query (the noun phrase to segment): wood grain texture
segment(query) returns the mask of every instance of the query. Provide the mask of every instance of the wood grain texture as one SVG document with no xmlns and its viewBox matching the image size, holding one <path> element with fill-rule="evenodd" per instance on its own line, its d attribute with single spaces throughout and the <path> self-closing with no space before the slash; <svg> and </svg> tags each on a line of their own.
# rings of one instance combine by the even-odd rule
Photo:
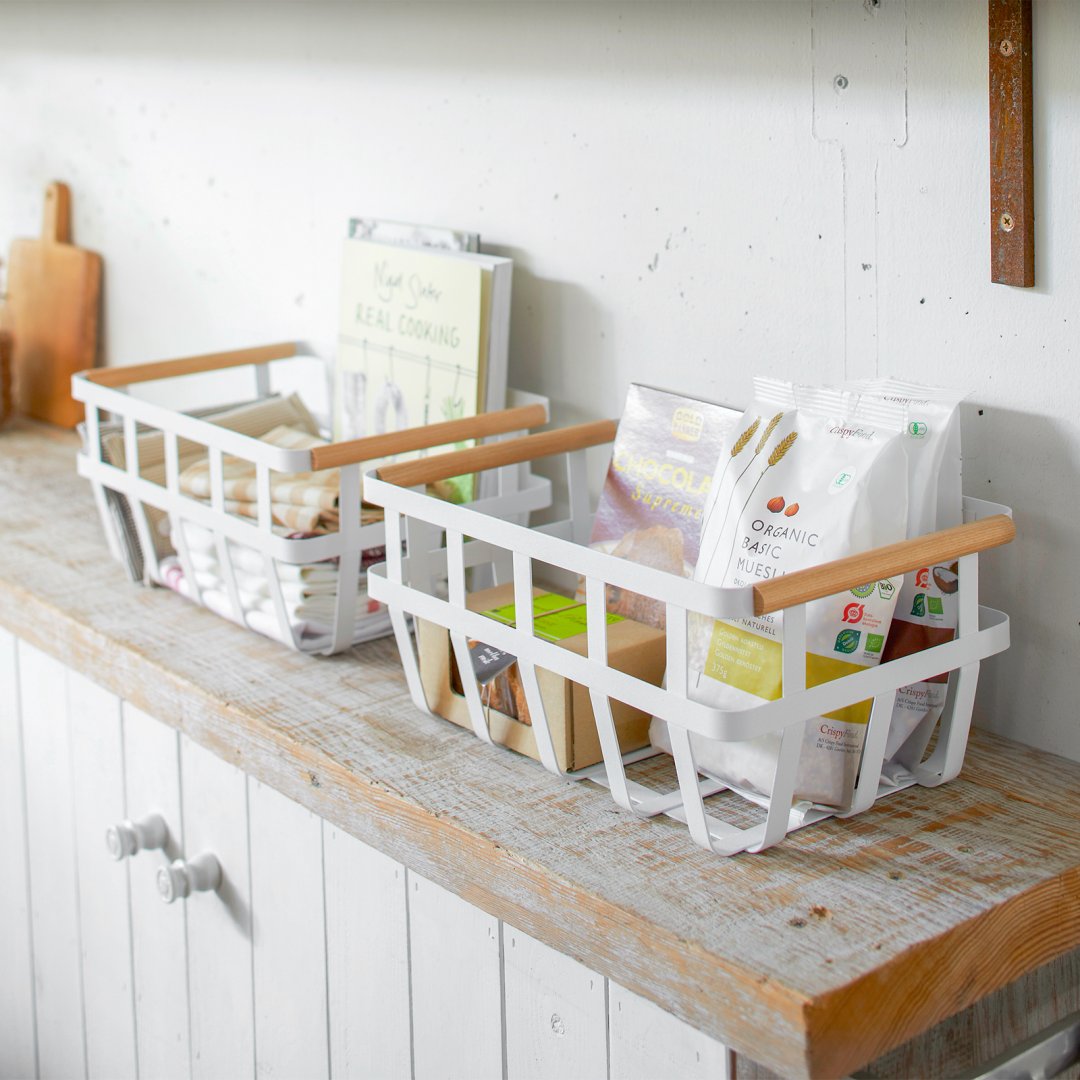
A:
<svg viewBox="0 0 1080 1080">
<path fill-rule="evenodd" d="M 442 446 L 459 441 L 522 430 L 545 423 L 547 419 L 547 410 L 543 405 L 536 404 L 481 414 L 472 417 L 447 421 L 332 444 L 311 450 L 312 469 L 316 471 L 358 462 L 370 461 L 409 451 Z"/>
<path fill-rule="evenodd" d="M 131 925 L 139 1075 L 162 1080 L 191 1080 L 186 915 L 183 905 L 164 905 L 157 891 L 156 878 L 158 867 L 183 855 L 183 839 L 178 734 L 126 702 L 122 707 L 124 740 L 127 815 L 135 821 L 156 811 L 167 823 L 168 835 L 164 850 L 141 852 L 129 865 Z"/>
<path fill-rule="evenodd" d="M 868 582 L 910 572 L 924 566 L 950 562 L 962 556 L 1010 543 L 1017 533 L 1012 519 L 1005 515 L 995 515 L 984 519 L 881 547 L 758 583 L 753 586 L 755 614 L 761 615 L 832 595 Z"/>
<path fill-rule="evenodd" d="M 95 364 L 97 352 L 102 263 L 101 256 L 70 244 L 70 194 L 64 184 L 52 183 L 46 191 L 45 229 L 41 238 L 12 241 L 7 274 L 7 316 L 12 332 L 16 407 L 22 413 L 69 429 L 83 419 L 83 406 L 71 397 L 70 376 Z"/>
<path fill-rule="evenodd" d="M 0 864 L 5 868 L 0 875 L 0 953 L 5 958 L 0 967 L 0 1077 L 10 1080 L 37 1075 L 33 981 L 33 963 L 29 900 L 22 742 L 18 695 L 17 646 L 15 636 L 0 629 Z"/>
<path fill-rule="evenodd" d="M 220 370 L 241 366 L 263 364 L 278 359 L 287 359 L 296 355 L 297 342 L 283 342 L 228 351 L 132 365 L 116 366 L 78 372 L 87 380 L 108 387 L 128 386 L 141 382 Z"/>
<path fill-rule="evenodd" d="M 380 479 L 405 487 L 429 483 L 455 476 L 531 461 L 545 456 L 587 448 L 611 441 L 617 429 L 616 421 L 602 420 L 552 430 L 505 441 L 382 467 L 376 471 Z"/>
<path fill-rule="evenodd" d="M 338 1080 L 358 1080 L 369 1077 L 403 1077 L 411 1074 L 410 982 L 405 867 L 337 828 L 323 822 L 327 974 L 331 1076 Z"/>
<path fill-rule="evenodd" d="M 82 960 L 82 981 L 85 1018 L 87 1072 L 90 1077 L 134 1078 L 138 1073 L 133 990 L 128 863 L 114 861 L 105 849 L 105 829 L 126 817 L 123 740 L 120 700 L 84 676 L 70 671 L 67 676 L 68 713 L 73 765 L 72 778 Z"/>
<path fill-rule="evenodd" d="M 710 1036 L 788 1076 L 854 1069 L 1023 975 L 1080 946 L 1080 765 L 983 733 L 974 734 L 962 776 L 939 789 L 903 791 L 849 822 L 829 821 L 798 832 L 765 854 L 722 860 L 694 847 L 683 827 L 667 820 L 639 821 L 615 810 L 607 795 L 589 785 L 555 780 L 530 761 L 483 747 L 466 731 L 419 715 L 409 701 L 393 643 L 385 639 L 326 660 L 303 656 L 251 635 L 168 593 L 130 586 L 110 563 L 88 489 L 73 473 L 74 440 L 48 439 L 29 427 L 5 433 L 0 471 L 0 621 L 323 818 L 427 878 L 665 1009 Z M 864 1028 L 853 1041 L 846 1027 L 854 1000 Z"/>
<path fill-rule="evenodd" d="M 1034 190 L 1032 40 L 1032 0 L 988 0 L 991 281 L 1025 288 L 1034 286 Z"/>
</svg>

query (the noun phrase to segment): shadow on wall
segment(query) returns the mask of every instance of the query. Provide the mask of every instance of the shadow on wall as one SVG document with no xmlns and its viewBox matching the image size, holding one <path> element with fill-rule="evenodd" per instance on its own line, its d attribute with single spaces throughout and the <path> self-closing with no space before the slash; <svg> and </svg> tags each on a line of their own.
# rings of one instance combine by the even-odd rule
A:
<svg viewBox="0 0 1080 1080">
<path fill-rule="evenodd" d="M 1015 543 L 980 556 L 980 600 L 1011 617 L 1011 650 L 983 665 L 980 675 L 976 717 L 979 722 L 1009 735 L 1073 756 L 1075 751 L 1053 735 L 1062 718 L 1051 711 L 1051 703 L 1075 699 L 1075 672 L 1080 636 L 1080 578 L 1069 556 L 1076 543 L 1076 515 L 1062 513 L 1062 493 L 1080 490 L 1080 464 L 1075 455 L 1075 429 L 1044 415 L 982 406 L 976 402 L 962 407 L 965 494 L 1011 505 L 1018 529 Z"/>
<path fill-rule="evenodd" d="M 611 316 L 598 305 L 592 293 L 578 284 L 539 277 L 528 269 L 530 254 L 518 248 L 485 245 L 486 252 L 514 259 L 510 352 L 508 380 L 511 387 L 536 392 L 543 390 L 550 398 L 551 425 L 562 427 L 604 418 L 599 403 L 607 398 L 604 376 L 618 367 L 608 334 Z M 539 522 L 567 515 L 569 496 L 563 457 L 538 460 L 535 471 L 553 482 L 553 510 L 537 518 Z M 589 453 L 589 487 L 594 500 L 599 494 L 606 471 L 608 454 L 599 448 Z"/>
</svg>

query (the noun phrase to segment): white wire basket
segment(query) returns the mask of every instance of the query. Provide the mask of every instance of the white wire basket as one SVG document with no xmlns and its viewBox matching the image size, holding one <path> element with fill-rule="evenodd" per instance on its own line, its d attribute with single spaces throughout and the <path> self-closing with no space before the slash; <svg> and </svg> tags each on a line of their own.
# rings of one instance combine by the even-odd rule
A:
<svg viewBox="0 0 1080 1080">
<path fill-rule="evenodd" d="M 547 400 L 541 397 L 510 390 L 511 409 L 302 450 L 286 449 L 126 392 L 129 385 L 250 367 L 256 399 L 267 399 L 272 391 L 268 364 L 313 355 L 301 344 L 291 342 L 169 361 L 86 371 L 73 377 L 73 396 L 86 405 L 86 437 L 77 464 L 79 474 L 90 481 L 113 557 L 132 565 L 116 526 L 118 503 L 136 535 L 141 576 L 147 584 L 165 584 L 160 523 L 165 520 L 186 595 L 231 620 L 301 651 L 328 655 L 346 649 L 355 642 L 390 633 L 390 620 L 379 604 L 374 611 L 361 610 L 365 556 L 386 546 L 383 522 L 361 524 L 361 465 L 397 454 L 523 432 L 548 420 Z M 320 535 L 292 538 L 273 528 L 272 475 L 312 472 L 339 469 L 338 530 Z M 480 484 L 479 512 L 525 523 L 531 510 L 550 504 L 551 482 L 533 475 L 527 466 L 510 466 Z M 333 611 L 314 631 L 289 611 L 287 568 L 336 566 L 336 588 L 327 602 Z M 224 491 L 226 462 L 248 462 L 255 477 L 257 515 L 246 519 L 228 511 Z M 181 447 L 205 447 L 209 471 L 209 502 L 185 495 L 180 486 Z M 224 587 L 211 593 L 200 586 L 190 538 L 195 533 L 206 539 Z M 164 452 L 163 479 L 155 483 L 140 466 L 140 437 L 160 433 Z M 123 468 L 109 462 L 103 454 L 102 428 L 111 422 L 122 429 Z M 268 594 L 256 610 L 241 586 L 253 573 Z"/>
<path fill-rule="evenodd" d="M 608 788 L 618 806 L 643 818 L 663 814 L 687 825 L 694 842 L 720 855 L 764 851 L 795 829 L 834 816 L 849 817 L 870 808 L 879 797 L 912 785 L 938 786 L 957 776 L 963 763 L 980 662 L 1010 645 L 1008 616 L 978 604 L 978 552 L 1010 542 L 1015 533 L 1009 508 L 965 498 L 963 525 L 743 588 L 709 586 L 590 549 L 591 517 L 584 450 L 613 440 L 615 423 L 602 421 L 374 470 L 366 479 L 366 497 L 386 510 L 387 562 L 371 569 L 369 592 L 388 605 L 413 702 L 430 715 L 407 619 L 411 615 L 447 629 L 460 672 L 471 671 L 467 640 L 476 639 L 515 656 L 542 764 L 556 775 L 592 780 Z M 959 560 L 959 624 L 955 640 L 808 689 L 805 681 L 806 603 L 935 563 Z M 735 619 L 783 610 L 782 698 L 753 707 L 726 711 L 694 701 L 688 691 L 687 660 L 688 612 L 714 619 Z M 550 454 L 566 454 L 570 517 L 534 529 L 493 518 L 481 509 L 443 504 L 416 487 L 462 471 L 519 464 Z M 793 799 L 804 727 L 809 719 L 873 698 L 853 800 L 843 814 Z M 609 666 L 605 598 L 610 585 L 657 600 L 666 606 L 666 681 L 661 687 Z M 879 782 L 896 690 L 950 672 L 948 695 L 931 754 L 888 785 Z M 733 743 L 776 732 L 780 737 L 771 799 L 760 799 L 750 824 L 743 799 L 713 799 L 726 785 L 697 767 L 690 734 Z M 603 763 L 571 774 L 559 767 L 537 678 L 540 667 L 588 688 L 603 756 Z M 581 655 L 534 636 L 531 598 L 535 573 L 556 567 L 585 582 L 588 654 Z M 632 780 L 627 768 L 661 752 L 652 747 L 626 754 L 621 752 L 610 702 L 624 702 L 668 722 L 678 785 L 661 792 Z M 488 567 L 497 583 L 513 583 L 518 625 L 502 625 L 466 607 L 467 574 Z M 475 679 L 461 677 L 474 734 L 489 744 L 493 741 Z M 448 581 L 448 596 L 440 595 L 440 581 Z"/>
</svg>

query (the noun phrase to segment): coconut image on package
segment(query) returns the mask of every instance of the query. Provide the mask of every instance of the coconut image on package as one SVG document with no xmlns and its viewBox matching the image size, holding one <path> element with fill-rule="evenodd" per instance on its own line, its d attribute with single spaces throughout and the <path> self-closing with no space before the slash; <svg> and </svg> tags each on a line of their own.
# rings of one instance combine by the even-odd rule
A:
<svg viewBox="0 0 1080 1080">
<path fill-rule="evenodd" d="M 728 448 L 721 454 L 703 521 L 696 579 L 715 585 L 741 587 L 904 539 L 907 525 L 907 464 L 901 437 L 906 415 L 903 405 L 844 391 L 807 388 L 758 378 L 753 402 L 733 431 Z M 713 707 L 739 709 L 782 697 L 783 612 L 738 620 L 713 620 L 698 616 L 690 619 L 689 659 L 691 696 Z M 807 605 L 806 686 L 811 687 L 880 663 L 902 580 L 898 578 L 867 583 L 845 593 Z M 842 810 L 850 805 L 872 702 L 867 700 L 806 721 L 795 792 L 796 799 Z M 771 734 L 750 741 L 728 743 L 691 736 L 698 768 L 751 795 L 770 796 L 781 735 Z M 654 719 L 651 732 L 653 744 L 671 751 L 666 725 Z"/>
</svg>

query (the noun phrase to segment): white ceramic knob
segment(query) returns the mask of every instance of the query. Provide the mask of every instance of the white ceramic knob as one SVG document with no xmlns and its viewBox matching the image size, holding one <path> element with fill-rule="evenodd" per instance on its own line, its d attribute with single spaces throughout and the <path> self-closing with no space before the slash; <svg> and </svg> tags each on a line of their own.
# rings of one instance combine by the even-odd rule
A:
<svg viewBox="0 0 1080 1080">
<path fill-rule="evenodd" d="M 170 865 L 161 867 L 158 871 L 157 882 L 159 894 L 164 902 L 171 903 L 178 899 L 187 898 L 192 892 L 217 890 L 222 877 L 220 864 L 216 856 L 205 851 L 190 861 L 176 860 Z"/>
<path fill-rule="evenodd" d="M 126 820 L 109 827 L 106 832 L 106 844 L 109 852 L 116 861 L 134 855 L 143 850 L 164 848 L 169 831 L 164 820 L 159 814 L 153 813 L 136 822 Z"/>
</svg>

